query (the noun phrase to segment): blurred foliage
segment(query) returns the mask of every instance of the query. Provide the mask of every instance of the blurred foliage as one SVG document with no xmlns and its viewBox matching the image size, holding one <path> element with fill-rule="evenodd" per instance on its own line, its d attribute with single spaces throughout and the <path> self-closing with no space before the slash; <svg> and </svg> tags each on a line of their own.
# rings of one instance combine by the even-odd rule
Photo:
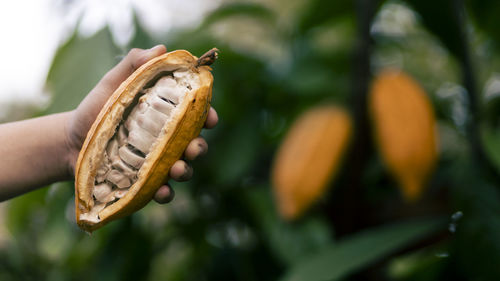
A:
<svg viewBox="0 0 500 281">
<path fill-rule="evenodd" d="M 58 51 L 52 63 L 52 65 L 47 77 L 47 85 L 48 89 L 52 94 L 52 102 L 46 113 L 50 113 L 73 110 L 88 93 L 93 86 L 116 62 L 117 49 L 112 42 L 108 29 L 104 29 L 88 39 L 78 38 L 76 31 L 73 35 Z"/>
<path fill-rule="evenodd" d="M 340 241 L 335 245 L 326 248 L 321 250 L 312 257 L 303 257 L 301 262 L 295 267 L 293 267 L 283 280 L 335 280 L 346 275 L 360 267 L 370 263 L 374 260 L 379 259 L 388 253 L 412 241 L 417 237 L 419 238 L 432 230 L 442 227 L 442 221 L 436 220 L 425 220 L 421 221 L 415 221 L 380 227 L 374 230 L 366 230 L 361 233 L 357 233 L 346 239 Z"/>
<path fill-rule="evenodd" d="M 496 49 L 500 48 L 500 30 L 496 26 L 495 19 L 496 21 L 496 16 L 500 11 L 500 7 L 497 2 L 493 0 L 477 1 L 468 0 L 466 1 L 469 8 L 468 12 L 469 11 L 475 22 L 478 28 L 484 30 L 487 34 L 489 40 L 493 41 Z"/>
<path fill-rule="evenodd" d="M 0 280 L 496 280 L 500 274 L 499 182 L 480 168 L 471 151 L 464 125 L 468 119 L 466 92 L 460 69 L 466 54 L 471 58 L 484 112 L 475 112 L 485 120 L 476 125 L 481 131 L 484 150 L 500 172 L 500 133 L 497 70 L 499 66 L 498 42 L 500 37 L 496 22 L 500 1 L 377 1 L 375 19 L 366 18 L 367 1 L 275 0 L 225 3 L 206 17 L 197 27 L 187 30 L 175 30 L 160 38 L 148 33 L 135 17 L 136 33 L 126 48 L 116 46 L 107 28 L 85 39 L 76 33 L 57 51 L 47 78 L 47 88 L 52 92 L 52 102 L 45 114 L 74 109 L 103 75 L 132 47 L 148 48 L 159 43 L 166 44 L 169 50 L 186 49 L 198 56 L 216 45 L 221 51 L 220 58 L 212 68 L 215 79 L 213 104 L 221 120 L 216 128 L 201 132 L 211 146 L 209 154 L 193 163 L 196 176 L 188 183 L 173 183 L 177 198 L 165 207 L 152 203 L 138 213 L 110 224 L 90 236 L 78 229 L 74 222 L 73 183 L 59 183 L 12 200 L 8 204 L 7 224 L 10 242 L 0 246 Z M 360 50 L 370 54 L 370 72 L 375 73 L 383 67 L 398 67 L 413 75 L 430 94 L 439 124 L 440 160 L 423 199 L 413 204 L 405 203 L 374 149 L 367 149 L 365 168 L 361 170 L 350 169 L 348 160 L 333 188 L 302 220 L 291 223 L 283 221 L 278 217 L 270 189 L 269 170 L 276 149 L 291 123 L 299 114 L 314 105 L 333 102 L 350 110 L 357 116 L 351 97 L 354 84 L 367 80 L 357 76 L 354 51 L 359 49 L 359 22 L 370 20 L 370 45 Z M 354 188 L 350 181 L 354 177 L 361 178 L 362 188 Z M 463 21 L 457 16 L 463 4 L 466 8 Z M 468 35 L 470 48 L 464 48 L 464 32 Z"/>
</svg>

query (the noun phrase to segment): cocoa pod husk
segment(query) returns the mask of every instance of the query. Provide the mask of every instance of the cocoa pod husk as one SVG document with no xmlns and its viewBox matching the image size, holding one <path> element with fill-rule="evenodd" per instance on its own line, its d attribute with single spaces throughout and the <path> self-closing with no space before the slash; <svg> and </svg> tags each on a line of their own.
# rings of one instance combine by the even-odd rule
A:
<svg viewBox="0 0 500 281">
<path fill-rule="evenodd" d="M 79 227 L 86 231 L 91 232 L 111 221 L 131 214 L 145 206 L 152 198 L 159 187 L 168 181 L 170 168 L 176 161 L 182 157 L 184 151 L 191 140 L 198 136 L 206 120 L 210 105 L 212 94 L 213 77 L 209 65 L 216 59 L 217 50 L 213 49 L 199 59 L 185 50 L 178 50 L 167 53 L 152 59 L 140 67 L 122 83 L 106 102 L 88 133 L 79 155 L 76 166 L 75 175 L 75 198 L 76 220 Z M 96 184 L 96 174 L 105 161 L 110 162 L 109 157 L 105 151 L 111 139 L 116 138 L 123 144 L 124 140 L 123 129 L 126 116 L 137 101 L 136 96 L 142 94 L 152 82 L 156 81 L 163 76 L 184 69 L 196 86 L 186 92 L 166 123 L 161 126 L 161 131 L 154 141 L 142 164 L 138 162 L 139 168 L 136 172 L 134 183 L 127 189 L 116 189 L 116 201 L 106 203 L 104 207 L 93 195 L 93 189 Z M 117 153 L 112 157 L 119 157 Z M 100 181 L 104 178 L 101 174 Z"/>
<path fill-rule="evenodd" d="M 421 197 L 425 189 L 426 182 L 434 169 L 438 158 L 437 143 L 438 139 L 437 132 L 437 123 L 432 104 L 425 91 L 412 77 L 400 70 L 386 69 L 375 76 L 369 96 L 369 112 L 373 122 L 375 142 L 385 165 L 398 183 L 404 197 L 407 202 L 414 202 Z"/>
<path fill-rule="evenodd" d="M 273 189 L 279 213 L 285 220 L 295 220 L 304 214 L 306 210 L 323 196 L 340 168 L 343 156 L 348 146 L 352 129 L 352 123 L 350 115 L 340 107 L 333 105 L 324 105 L 311 108 L 302 114 L 294 121 L 277 151 L 271 171 Z"/>
</svg>

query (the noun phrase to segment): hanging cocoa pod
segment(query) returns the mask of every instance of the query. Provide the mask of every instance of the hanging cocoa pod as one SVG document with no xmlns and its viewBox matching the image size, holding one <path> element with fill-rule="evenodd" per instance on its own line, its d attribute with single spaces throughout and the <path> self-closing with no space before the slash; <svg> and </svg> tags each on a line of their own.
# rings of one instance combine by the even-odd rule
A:
<svg viewBox="0 0 500 281">
<path fill-rule="evenodd" d="M 343 154 L 346 150 L 350 138 L 352 126 L 350 116 L 342 109 L 333 105 L 315 107 L 302 114 L 292 125 L 279 148 L 275 157 L 272 169 L 272 182 L 279 212 L 283 218 L 291 220 L 299 217 L 304 211 L 324 194 L 329 184 L 339 169 Z"/>
<path fill-rule="evenodd" d="M 431 103 L 424 90 L 409 76 L 401 71 L 393 70 L 385 70 L 375 77 L 369 97 L 369 109 L 372 117 L 374 128 L 374 135 L 380 153 L 385 164 L 393 175 L 401 188 L 404 198 L 409 201 L 415 201 L 421 196 L 426 182 L 434 168 L 437 158 L 437 146 L 436 121 Z"/>
<path fill-rule="evenodd" d="M 212 49 L 199 59 L 183 49 L 170 52 L 148 61 L 127 78 L 112 95 L 100 112 L 88 133 L 79 155 L 75 173 L 75 196 L 77 224 L 84 230 L 91 232 L 111 221 L 133 213 L 149 202 L 158 188 L 167 181 L 170 168 L 181 157 L 189 142 L 199 134 L 203 126 L 210 108 L 213 79 L 209 66 L 217 57 L 217 49 Z"/>
</svg>

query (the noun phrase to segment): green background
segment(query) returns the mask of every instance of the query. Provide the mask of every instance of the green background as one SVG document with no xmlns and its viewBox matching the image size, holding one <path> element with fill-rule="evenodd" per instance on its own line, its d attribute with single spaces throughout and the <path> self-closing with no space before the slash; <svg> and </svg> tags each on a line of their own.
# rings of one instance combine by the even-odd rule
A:
<svg viewBox="0 0 500 281">
<path fill-rule="evenodd" d="M 152 37 L 136 20 L 134 37 L 127 48 L 117 47 L 107 27 L 87 39 L 75 34 L 57 50 L 45 83 L 52 96 L 52 103 L 40 115 L 74 109 L 101 77 L 132 47 L 149 48 L 162 42 L 169 50 L 185 49 L 199 56 L 212 47 L 220 48 L 220 57 L 212 68 L 215 79 L 213 105 L 221 119 L 216 128 L 201 132 L 209 144 L 209 153 L 193 163 L 195 175 L 188 183 L 172 183 L 176 193 L 175 201 L 165 206 L 152 203 L 134 215 L 112 223 L 90 235 L 79 230 L 74 222 L 73 182 L 59 183 L 19 197 L 7 203 L 5 224 L 10 238 L 0 249 L 0 280 L 349 280 L 497 280 L 500 275 L 500 176 L 499 87 L 493 87 L 499 67 L 500 33 L 498 22 L 499 1 L 421 0 L 395 1 L 341 0 L 281 1 L 256 2 L 228 1 L 212 12 L 195 28 L 172 31 L 163 38 Z M 440 159 L 423 198 L 415 204 L 405 203 L 396 183 L 384 167 L 371 138 L 371 127 L 366 110 L 366 95 L 373 75 L 383 67 L 399 67 L 417 79 L 431 98 L 437 116 L 440 139 Z M 340 173 L 324 197 L 297 222 L 285 222 L 277 215 L 269 178 L 273 156 L 287 130 L 297 116 L 312 106 L 332 102 L 349 110 L 354 119 L 354 138 L 344 158 Z"/>
</svg>

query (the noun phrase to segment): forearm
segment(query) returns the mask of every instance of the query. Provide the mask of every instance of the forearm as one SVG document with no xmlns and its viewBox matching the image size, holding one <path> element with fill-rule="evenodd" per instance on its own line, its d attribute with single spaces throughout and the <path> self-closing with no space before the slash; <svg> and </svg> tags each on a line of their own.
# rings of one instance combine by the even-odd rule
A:
<svg viewBox="0 0 500 281">
<path fill-rule="evenodd" d="M 66 180 L 71 179 L 71 174 L 69 166 L 69 155 L 66 130 L 67 122 L 72 112 L 66 112 L 22 121 L 3 124 L 0 124 L 0 201 L 5 200 L 57 181 Z"/>
</svg>

